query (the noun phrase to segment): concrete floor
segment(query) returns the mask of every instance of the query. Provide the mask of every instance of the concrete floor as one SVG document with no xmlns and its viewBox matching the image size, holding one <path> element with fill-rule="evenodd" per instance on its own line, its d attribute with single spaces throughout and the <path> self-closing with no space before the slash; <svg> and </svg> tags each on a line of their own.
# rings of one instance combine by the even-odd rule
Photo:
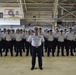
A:
<svg viewBox="0 0 76 75">
<path fill-rule="evenodd" d="M 76 56 L 72 57 L 71 56 L 67 57 L 61 57 L 63 56 L 55 57 L 51 57 L 53 56 L 47 57 L 46 54 L 44 58 L 43 56 L 43 70 L 38 69 L 38 61 L 37 63 L 36 61 L 36 67 L 37 69 L 36 69 L 32 71 L 30 70 L 31 68 L 31 57 L 29 56 L 27 57 L 26 58 L 24 54 L 23 57 L 11 57 L 10 55 L 7 57 L 0 57 L 0 75 L 76 75 Z"/>
</svg>

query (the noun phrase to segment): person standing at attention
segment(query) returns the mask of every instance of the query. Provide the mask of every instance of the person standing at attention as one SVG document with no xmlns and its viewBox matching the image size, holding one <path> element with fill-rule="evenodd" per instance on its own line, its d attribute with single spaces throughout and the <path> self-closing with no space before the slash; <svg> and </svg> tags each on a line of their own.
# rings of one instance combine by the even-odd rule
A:
<svg viewBox="0 0 76 75">
<path fill-rule="evenodd" d="M 43 70 L 42 65 L 42 44 L 44 41 L 44 40 L 43 36 L 38 34 L 39 30 L 38 27 L 35 27 L 34 30 L 35 30 L 35 34 L 31 36 L 30 35 L 27 41 L 31 43 L 32 47 L 32 65 L 31 70 L 34 70 L 36 61 L 36 54 L 38 54 L 38 62 L 40 70 Z"/>
</svg>

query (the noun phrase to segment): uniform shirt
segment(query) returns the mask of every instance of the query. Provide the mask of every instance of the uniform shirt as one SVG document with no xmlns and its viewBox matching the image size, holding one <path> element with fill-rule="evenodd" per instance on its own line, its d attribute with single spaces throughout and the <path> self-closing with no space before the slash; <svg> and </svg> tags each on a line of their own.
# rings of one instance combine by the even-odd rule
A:
<svg viewBox="0 0 76 75">
<path fill-rule="evenodd" d="M 3 32 L 2 35 L 2 39 L 5 40 L 6 38 L 6 33 Z"/>
<path fill-rule="evenodd" d="M 44 33 L 43 35 L 46 39 L 47 38 L 49 34 L 48 33 Z"/>
<path fill-rule="evenodd" d="M 67 34 L 68 32 L 65 33 L 64 31 L 63 33 L 65 37 L 66 40 L 67 38 Z"/>
<path fill-rule="evenodd" d="M 39 35 L 43 35 L 43 32 L 40 33 L 39 31 Z"/>
<path fill-rule="evenodd" d="M 54 34 L 54 38 L 58 38 L 59 34 L 60 33 L 55 32 Z"/>
<path fill-rule="evenodd" d="M 11 33 L 12 39 L 15 40 L 15 33 Z"/>
<path fill-rule="evenodd" d="M 24 38 L 24 33 L 21 33 L 22 39 Z"/>
<path fill-rule="evenodd" d="M 54 39 L 54 38 L 53 34 L 49 34 L 47 37 L 48 41 L 53 41 Z"/>
<path fill-rule="evenodd" d="M 70 33 L 69 31 L 66 36 L 67 40 L 73 41 L 72 40 L 74 39 L 74 33 L 72 32 Z"/>
<path fill-rule="evenodd" d="M 31 35 L 26 34 L 25 36 L 26 42 L 28 40 L 29 36 L 33 36 Z"/>
<path fill-rule="evenodd" d="M 73 40 L 76 41 L 76 34 L 74 34 L 74 36 Z"/>
<path fill-rule="evenodd" d="M 64 42 L 65 36 L 64 34 L 60 34 L 59 32 L 58 39 L 59 42 Z"/>
<path fill-rule="evenodd" d="M 16 32 L 15 36 L 15 40 L 19 42 L 22 41 L 22 34 L 17 34 Z"/>
<path fill-rule="evenodd" d="M 12 38 L 11 34 L 6 34 L 6 41 L 11 41 L 12 39 Z"/>
<path fill-rule="evenodd" d="M 42 42 L 44 42 L 44 39 L 42 35 L 32 35 L 31 37 L 30 35 L 27 41 L 32 43 L 30 44 L 35 47 L 37 47 L 41 46 Z"/>
</svg>

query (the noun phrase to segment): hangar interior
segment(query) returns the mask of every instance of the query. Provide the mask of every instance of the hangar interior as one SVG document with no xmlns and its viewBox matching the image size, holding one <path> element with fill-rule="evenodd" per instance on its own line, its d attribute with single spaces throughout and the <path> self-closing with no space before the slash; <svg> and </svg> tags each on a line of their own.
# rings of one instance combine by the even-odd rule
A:
<svg viewBox="0 0 76 75">
<path fill-rule="evenodd" d="M 53 29 L 57 27 L 60 29 L 65 29 L 66 27 L 66 29 L 70 27 L 72 27 L 75 32 L 76 30 L 76 0 L 0 0 L 0 29 L 2 29 L 3 30 L 4 28 L 9 29 L 28 29 L 26 30 L 33 28 L 35 26 L 42 27 L 44 29 L 49 29 L 53 28 Z M 36 64 L 36 69 L 33 71 L 30 70 L 31 66 L 31 58 L 30 56 L 26 57 L 25 58 L 25 53 L 23 53 L 23 57 L 11 57 L 9 53 L 7 57 L 0 57 L 0 75 L 27 75 L 25 74 L 30 75 L 76 75 L 76 52 L 73 54 L 75 55 L 74 57 L 70 56 L 69 57 L 65 57 L 59 56 L 61 57 L 55 57 L 55 58 L 51 56 L 49 57 L 47 57 L 46 53 L 45 56 L 43 58 L 43 71 L 39 70 L 38 67 L 38 61 Z"/>
<path fill-rule="evenodd" d="M 0 9 L 3 9 L 1 10 L 0 11 L 0 15 L 1 13 L 0 19 L 1 23 L 0 21 L 0 28 L 5 28 L 1 25 L 5 25 L 6 26 L 7 24 L 7 29 L 9 25 L 9 28 L 15 28 L 13 27 L 17 28 L 16 27 L 12 25 L 18 25 L 17 27 L 21 28 L 25 28 L 27 26 L 44 26 L 48 25 L 52 27 L 58 26 L 62 28 L 73 27 L 75 28 L 76 22 L 76 1 L 74 0 L 0 0 Z M 23 26 L 18 26 L 21 25 Z"/>
</svg>

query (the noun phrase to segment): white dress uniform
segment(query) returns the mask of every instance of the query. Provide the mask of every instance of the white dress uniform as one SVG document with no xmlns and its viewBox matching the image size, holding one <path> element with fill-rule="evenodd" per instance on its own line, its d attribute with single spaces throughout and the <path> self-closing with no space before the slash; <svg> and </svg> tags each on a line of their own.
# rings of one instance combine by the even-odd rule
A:
<svg viewBox="0 0 76 75">
<path fill-rule="evenodd" d="M 63 33 L 65 36 L 64 43 L 65 49 L 67 49 L 67 38 L 66 37 L 68 32 L 63 32 Z M 67 51 L 68 50 L 66 50 L 66 51 Z"/>
<path fill-rule="evenodd" d="M 15 36 L 15 40 L 19 42 L 22 41 L 23 36 L 21 35 L 23 34 L 17 34 L 16 32 Z"/>
<path fill-rule="evenodd" d="M 43 36 L 39 35 L 35 36 L 37 35 L 33 35 L 29 37 L 27 41 L 31 42 L 31 45 L 35 47 L 37 47 L 41 46 L 42 42 L 44 42 L 44 40 Z"/>
<path fill-rule="evenodd" d="M 12 45 L 12 38 L 11 33 L 8 34 L 7 32 L 6 37 L 6 47 L 5 56 L 7 56 L 8 50 L 9 48 L 10 50 L 11 56 L 13 56 L 13 52 Z"/>
<path fill-rule="evenodd" d="M 59 56 L 60 48 L 61 46 L 61 53 L 63 57 L 64 55 L 64 42 L 65 36 L 63 32 L 61 35 L 61 31 L 58 36 L 58 45 L 57 56 Z"/>
<path fill-rule="evenodd" d="M 74 33 L 72 32 L 70 33 L 69 31 L 66 36 L 67 40 L 72 41 L 73 41 L 74 37 Z"/>
<path fill-rule="evenodd" d="M 54 34 L 54 38 L 58 39 L 59 33 L 60 32 L 57 33 L 56 31 Z"/>
<path fill-rule="evenodd" d="M 6 34 L 6 41 L 9 41 L 7 42 L 12 41 L 12 35 L 10 34 Z"/>
<path fill-rule="evenodd" d="M 28 39 L 30 35 L 26 34 L 25 36 L 26 42 L 27 40 Z"/>
<path fill-rule="evenodd" d="M 13 33 L 11 33 L 12 39 L 12 48 L 14 48 L 15 53 L 16 51 L 16 43 L 15 36 L 15 32 Z"/>
<path fill-rule="evenodd" d="M 25 46 L 26 42 L 25 35 L 27 33 L 23 32 L 22 33 L 22 38 L 23 36 L 22 43 L 22 47 L 24 53 L 25 51 Z"/>
<path fill-rule="evenodd" d="M 58 36 L 58 41 L 60 42 L 64 42 L 65 36 L 64 34 L 61 35 L 60 33 Z"/>
<path fill-rule="evenodd" d="M 43 35 L 45 39 L 44 45 L 45 49 L 45 52 L 47 52 L 48 46 L 48 39 L 47 38 L 49 34 L 45 32 L 44 31 Z"/>
<path fill-rule="evenodd" d="M 71 54 L 70 52 L 71 56 L 75 56 L 73 54 L 73 45 L 74 33 L 72 32 L 70 33 L 69 31 L 66 36 L 67 40 L 67 57 L 69 54 L 69 48 L 71 51 L 70 50 Z"/>
<path fill-rule="evenodd" d="M 56 51 L 56 45 L 58 48 L 58 40 L 59 32 L 55 32 L 54 35 L 54 45 Z"/>
<path fill-rule="evenodd" d="M 19 52 L 20 52 L 20 56 L 22 56 L 22 48 L 21 50 L 22 45 L 22 41 L 23 37 L 21 33 L 18 34 L 18 33 L 15 34 L 16 46 L 16 55 L 17 57 Z"/>
<path fill-rule="evenodd" d="M 51 51 L 52 53 L 52 56 L 54 56 L 54 50 L 55 52 L 54 45 L 54 37 L 53 32 L 51 35 L 50 33 L 47 37 L 48 41 L 48 45 L 47 56 L 51 55 L 50 54 Z M 51 50 L 52 48 L 52 51 Z"/>
<path fill-rule="evenodd" d="M 3 32 L 1 33 L 2 37 L 2 46 L 4 52 L 6 48 L 6 33 Z"/>
<path fill-rule="evenodd" d="M 47 37 L 48 41 L 54 41 L 54 37 L 53 32 L 52 34 L 48 34 L 48 36 Z"/>
<path fill-rule="evenodd" d="M 11 33 L 12 39 L 15 40 L 15 33 Z"/>
<path fill-rule="evenodd" d="M 42 35 L 33 35 L 29 37 L 27 41 L 31 43 L 32 47 L 32 68 L 36 67 L 35 66 L 36 60 L 36 54 L 38 54 L 38 63 L 41 70 L 42 68 L 42 46 L 41 46 L 44 41 L 44 39 Z"/>
<path fill-rule="evenodd" d="M 6 33 L 3 32 L 2 34 L 2 38 L 4 41 L 6 37 Z"/>
</svg>

